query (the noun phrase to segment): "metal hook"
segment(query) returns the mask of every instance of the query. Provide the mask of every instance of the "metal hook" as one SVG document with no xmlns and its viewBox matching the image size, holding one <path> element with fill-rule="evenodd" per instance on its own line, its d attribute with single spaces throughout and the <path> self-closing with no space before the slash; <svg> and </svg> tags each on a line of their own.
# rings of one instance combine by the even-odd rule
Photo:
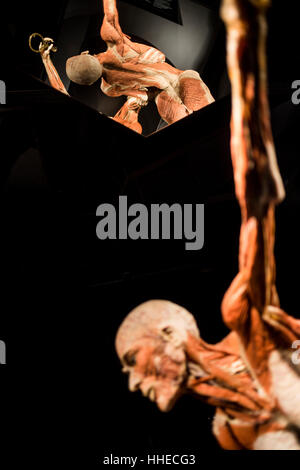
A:
<svg viewBox="0 0 300 470">
<path fill-rule="evenodd" d="M 53 39 L 49 38 L 45 38 L 39 33 L 34 33 L 30 35 L 29 40 L 29 46 L 32 51 L 36 53 L 41 53 L 52 44 L 53 44 L 52 51 L 55 52 L 57 51 L 57 47 L 54 44 L 54 43 Z M 32 39 L 35 37 L 39 37 L 41 40 L 39 47 L 39 49 L 34 49 L 32 45 Z"/>
</svg>

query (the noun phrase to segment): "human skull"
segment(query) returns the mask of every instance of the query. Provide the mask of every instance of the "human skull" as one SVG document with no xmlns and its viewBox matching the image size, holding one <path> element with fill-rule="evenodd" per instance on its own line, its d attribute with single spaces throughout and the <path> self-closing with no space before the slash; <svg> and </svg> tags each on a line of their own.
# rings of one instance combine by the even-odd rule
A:
<svg viewBox="0 0 300 470">
<path fill-rule="evenodd" d="M 169 411 L 184 390 L 184 382 L 187 377 L 187 367 L 185 351 L 184 347 L 189 333 L 199 338 L 199 332 L 194 317 L 185 309 L 171 302 L 162 300 L 152 300 L 142 304 L 129 313 L 118 330 L 116 338 L 116 350 L 123 366 L 123 372 L 129 373 L 129 390 L 134 391 L 140 389 L 144 396 L 155 402 L 161 411 Z"/>
<path fill-rule="evenodd" d="M 69 58 L 66 63 L 66 73 L 70 80 L 78 84 L 83 85 L 91 85 L 97 81 L 102 75 L 103 68 L 97 58 L 89 54 L 89 51 L 85 51 L 79 55 Z"/>
</svg>

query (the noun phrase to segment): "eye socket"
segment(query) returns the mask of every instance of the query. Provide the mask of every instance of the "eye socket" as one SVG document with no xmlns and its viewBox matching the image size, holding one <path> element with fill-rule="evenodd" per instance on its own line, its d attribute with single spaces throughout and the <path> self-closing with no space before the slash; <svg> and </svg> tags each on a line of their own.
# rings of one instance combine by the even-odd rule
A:
<svg viewBox="0 0 300 470">
<path fill-rule="evenodd" d="M 132 367 L 136 365 L 136 352 L 129 352 L 125 354 L 124 358 L 123 358 L 126 365 L 130 367 Z"/>
</svg>

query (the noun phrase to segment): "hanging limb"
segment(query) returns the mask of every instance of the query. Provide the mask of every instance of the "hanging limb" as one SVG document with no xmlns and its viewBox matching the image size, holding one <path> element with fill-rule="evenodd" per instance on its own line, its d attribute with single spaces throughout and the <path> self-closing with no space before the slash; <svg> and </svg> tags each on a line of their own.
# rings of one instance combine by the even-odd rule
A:
<svg viewBox="0 0 300 470">
<path fill-rule="evenodd" d="M 103 6 L 104 16 L 100 31 L 100 35 L 102 39 L 106 42 L 108 47 L 116 47 L 117 53 L 123 56 L 126 46 L 140 55 L 140 59 L 143 60 L 143 53 L 145 54 L 151 49 L 156 50 L 150 47 L 143 44 L 132 42 L 130 36 L 129 36 L 123 32 L 119 23 L 119 16 L 117 7 L 116 0 L 102 0 Z M 156 56 L 156 62 L 164 62 L 165 58 L 164 54 L 159 51 L 156 52 L 160 55 L 160 61 Z M 147 54 L 147 61 L 149 58 L 149 54 Z"/>
<path fill-rule="evenodd" d="M 270 121 L 270 114 L 267 95 L 266 50 L 266 35 L 267 31 L 266 12 L 271 0 L 222 0 L 221 15 L 227 29 L 227 63 L 232 89 L 231 150 L 236 195 L 240 205 L 242 221 L 240 236 L 239 261 L 239 273 L 225 294 L 222 305 L 223 320 L 230 328 L 238 333 L 241 344 L 241 353 L 259 387 L 262 386 L 262 393 L 270 385 L 268 370 L 268 357 L 270 352 L 277 347 L 289 344 L 286 336 L 282 335 L 282 345 L 272 334 L 265 321 L 277 311 L 289 318 L 280 308 L 275 285 L 275 261 L 274 256 L 275 222 L 274 213 L 275 205 L 284 199 L 285 193 L 277 163 Z"/>
<path fill-rule="evenodd" d="M 54 41 L 50 38 L 45 38 L 38 33 L 33 33 L 29 39 L 29 46 L 32 51 L 40 54 L 47 73 L 48 78 L 52 87 L 65 94 L 69 96 L 69 95 L 64 85 L 61 80 L 57 71 L 51 59 L 50 54 L 51 51 L 56 52 L 57 50 L 56 46 L 54 45 Z M 41 41 L 38 49 L 34 49 L 32 45 L 32 41 L 34 37 L 40 37 Z"/>
<path fill-rule="evenodd" d="M 236 194 L 241 210 L 242 222 L 240 235 L 239 268 L 247 286 L 247 294 L 252 305 L 262 314 L 265 306 L 272 304 L 278 305 L 278 299 L 275 288 L 274 240 L 275 234 L 274 206 L 284 198 L 284 189 L 277 163 L 270 121 L 270 114 L 267 95 L 266 49 L 266 35 L 267 31 L 266 12 L 271 0 L 222 0 L 221 15 L 227 29 L 227 65 L 232 88 L 231 151 Z"/>
<path fill-rule="evenodd" d="M 227 31 L 227 65 L 232 88 L 231 148 L 236 194 L 240 204 L 244 221 L 255 215 L 259 220 L 265 215 L 270 205 L 280 202 L 285 196 L 284 189 L 277 163 L 270 122 L 270 115 L 267 94 L 266 49 L 266 36 L 267 30 L 266 11 L 271 0 L 222 0 L 221 15 L 225 23 Z"/>
<path fill-rule="evenodd" d="M 123 33 L 120 26 L 119 21 L 119 17 L 117 8 L 116 4 L 116 0 L 103 0 L 104 19 L 101 28 L 101 37 L 106 41 L 114 42 L 118 40 L 117 34 L 121 40 L 122 39 Z M 104 30 L 106 38 L 102 37 L 102 30 Z M 109 32 L 113 36 L 109 38 Z"/>
<path fill-rule="evenodd" d="M 123 33 L 119 23 L 119 17 L 117 8 L 116 4 L 116 0 L 103 0 L 104 18 L 101 27 L 100 34 L 102 39 L 106 42 L 108 46 L 116 45 L 119 53 L 122 55 L 123 51 L 124 43 L 127 37 L 129 39 L 131 38 Z"/>
</svg>

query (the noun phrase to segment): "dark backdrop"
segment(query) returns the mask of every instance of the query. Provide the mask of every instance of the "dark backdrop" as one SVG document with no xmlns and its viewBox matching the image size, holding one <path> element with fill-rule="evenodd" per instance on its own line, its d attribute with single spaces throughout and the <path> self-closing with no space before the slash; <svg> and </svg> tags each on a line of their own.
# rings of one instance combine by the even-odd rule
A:
<svg viewBox="0 0 300 470">
<path fill-rule="evenodd" d="M 219 341 L 227 332 L 221 321 L 219 307 L 224 293 L 236 272 L 239 228 L 239 210 L 234 198 L 229 149 L 230 98 L 223 98 L 202 111 L 146 139 L 122 128 L 81 103 L 58 95 L 42 83 L 28 76 L 28 72 L 39 78 L 42 71 L 36 57 L 28 53 L 24 40 L 35 30 L 55 36 L 59 32 L 65 9 L 57 8 L 54 2 L 47 12 L 27 4 L 7 22 L 11 41 L 2 64 L 7 64 L 2 73 L 8 85 L 8 106 L 0 108 L 1 154 L 1 250 L 2 298 L 0 338 L 7 343 L 7 367 L 1 367 L 3 442 L 0 456 L 6 455 L 9 468 L 20 463 L 43 468 L 49 464 L 71 468 L 78 462 L 85 468 L 96 468 L 103 455 L 142 455 L 146 453 L 175 451 L 181 453 L 196 452 L 200 463 L 203 455 L 212 460 L 223 458 L 210 431 L 213 409 L 190 397 L 184 397 L 169 414 L 163 414 L 139 394 L 130 394 L 114 350 L 114 337 L 120 322 L 135 305 L 151 298 L 169 299 L 186 307 L 196 316 L 203 338 L 210 342 Z M 287 192 L 286 201 L 277 209 L 277 240 L 276 245 L 278 287 L 283 309 L 297 316 L 299 275 L 299 169 L 299 107 L 291 105 L 291 82 L 297 78 L 297 62 L 287 55 L 294 47 L 298 32 L 292 11 L 279 9 L 275 1 L 270 16 L 268 54 L 273 127 L 279 162 Z M 150 241 L 112 241 L 103 243 L 96 239 L 96 207 L 102 202 L 116 202 L 119 194 L 127 194 L 131 202 L 182 202 L 205 203 L 205 247 L 199 252 L 186 252 L 182 242 Z M 224 59 L 224 33 L 223 29 L 207 61 L 206 76 L 211 87 Z M 19 72 L 15 68 L 10 54 L 18 50 Z"/>
</svg>

